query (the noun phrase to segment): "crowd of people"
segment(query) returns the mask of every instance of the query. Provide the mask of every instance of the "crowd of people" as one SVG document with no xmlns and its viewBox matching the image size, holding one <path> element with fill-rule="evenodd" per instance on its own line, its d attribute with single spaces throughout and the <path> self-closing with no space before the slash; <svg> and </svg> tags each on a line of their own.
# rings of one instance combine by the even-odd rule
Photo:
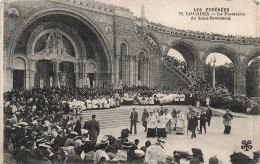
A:
<svg viewBox="0 0 260 164">
<path fill-rule="evenodd" d="M 4 131 L 5 132 L 4 157 L 6 163 L 34 164 L 35 163 L 61 163 L 59 164 L 66 163 L 115 163 L 160 163 L 179 164 L 185 161 L 186 163 L 195 164 L 207 163 L 204 159 L 202 150 L 198 148 L 192 148 L 192 153 L 176 150 L 170 155 L 166 154 L 164 147 L 167 141 L 160 139 L 162 132 L 162 126 L 160 125 L 163 115 L 167 116 L 167 110 L 162 108 L 158 113 L 159 113 L 157 124 L 157 134 L 158 138 L 155 143 L 151 143 L 148 139 L 143 146 L 139 144 L 139 139 L 135 139 L 131 141 L 128 139 L 130 131 L 127 129 L 123 129 L 120 136 L 116 137 L 109 135 L 103 136 L 99 142 L 96 137 L 100 134 L 99 123 L 96 119 L 96 115 L 92 115 L 92 120 L 85 122 L 83 127 L 80 119 L 77 120 L 75 125 L 71 124 L 69 118 L 52 119 L 51 117 L 41 118 L 33 118 L 31 123 L 23 122 L 15 123 L 14 121 L 9 119 L 6 123 Z M 259 152 L 254 152 L 254 159 L 252 159 L 242 153 L 235 153 L 230 156 L 230 162 L 236 164 L 243 159 L 244 163 L 254 164 L 259 161 Z M 152 113 L 147 119 L 147 135 L 152 135 L 150 123 L 154 116 Z M 209 159 L 209 164 L 217 164 L 221 163 L 218 158 L 215 156 Z M 191 108 L 189 120 L 193 120 L 194 114 Z M 173 111 L 170 115 L 174 114 L 174 111 Z M 176 124 L 176 129 L 179 127 Z M 193 131 L 194 127 L 190 130 Z M 166 112 L 164 114 L 160 112 Z"/>
<path fill-rule="evenodd" d="M 245 96 L 239 95 L 235 95 L 230 92 L 222 85 L 218 85 L 214 88 L 192 69 L 188 68 L 186 63 L 179 60 L 174 57 L 170 56 L 166 56 L 165 59 L 168 61 L 189 77 L 191 79 L 192 83 L 188 89 L 181 90 L 186 96 L 189 95 L 194 98 L 193 105 L 194 105 L 199 101 L 201 105 L 207 105 L 206 100 L 210 98 L 210 104 L 212 107 L 225 109 L 229 109 L 235 112 L 246 113 L 255 114 L 259 113 L 259 102 L 253 100 Z"/>
<path fill-rule="evenodd" d="M 173 27 L 169 27 L 164 25 L 163 24 L 150 21 L 147 20 L 149 29 L 150 28 L 159 29 L 162 31 L 174 33 L 176 32 L 179 33 L 184 33 L 192 35 L 199 35 L 208 37 L 212 38 L 217 37 L 221 37 L 227 39 L 225 38 L 233 39 L 231 38 L 238 40 L 238 41 L 247 39 L 248 40 L 259 40 L 259 38 L 250 36 L 234 35 L 229 35 L 231 34 L 225 35 L 217 33 L 210 33 L 198 31 L 188 30 L 182 29 L 178 29 Z M 141 19 L 140 17 L 139 19 Z"/>
<path fill-rule="evenodd" d="M 150 161 L 149 153 L 142 150 L 132 148 L 134 145 L 125 140 L 113 140 L 108 142 L 96 143 L 100 130 L 94 115 L 91 121 L 82 126 L 80 119 L 76 121 L 68 117 L 64 118 L 63 115 L 79 107 L 71 106 L 71 102 L 81 105 L 78 101 L 83 102 L 86 108 L 88 107 L 87 100 L 89 99 L 104 98 L 110 105 L 110 107 L 116 107 L 123 104 L 136 101 L 148 105 L 150 97 L 154 101 L 149 105 L 158 104 L 193 104 L 201 101 L 201 105 L 218 105 L 222 99 L 218 99 L 212 96 L 227 96 L 227 91 L 223 88 L 219 88 L 213 89 L 205 83 L 202 78 L 197 78 L 190 87 L 179 94 L 174 94 L 169 90 L 158 90 L 145 87 L 125 87 L 120 90 L 93 88 L 71 88 L 67 87 L 55 88 L 34 88 L 28 91 L 15 91 L 4 93 L 4 111 L 5 117 L 4 138 L 5 160 L 17 160 L 13 163 L 33 163 L 40 161 L 44 163 L 61 163 L 65 161 L 68 163 L 77 161 L 83 163 L 87 160 L 98 163 L 102 163 L 102 161 L 113 161 L 113 162 L 133 160 L 141 162 Z M 185 115 L 179 110 L 170 111 L 166 109 L 162 109 L 151 113 L 143 114 L 142 121 L 145 127 L 147 137 L 151 137 L 166 138 L 168 133 L 173 133 L 184 134 L 185 129 L 191 130 L 191 138 L 196 138 L 196 130 L 199 126 L 199 133 L 206 132 L 206 122 L 210 125 L 210 116 L 207 110 L 202 111 L 199 116 L 193 110 L 189 110 L 189 114 Z M 224 134 L 229 134 L 231 129 L 230 122 L 233 116 L 227 113 L 224 118 L 225 126 Z M 224 105 L 232 105 L 235 101 L 233 96 L 230 102 Z M 118 148 L 110 147 L 117 142 Z M 113 101 L 114 106 L 109 103 L 110 97 Z M 131 117 L 136 122 L 136 114 Z M 108 156 L 104 155 L 104 152 L 108 153 Z M 109 153 L 107 149 L 114 152 Z M 176 157 L 171 157 L 175 161 Z M 96 105 L 100 108 L 99 103 Z M 105 107 L 103 102 L 101 105 Z M 128 133 L 127 131 L 122 133 Z"/>
</svg>

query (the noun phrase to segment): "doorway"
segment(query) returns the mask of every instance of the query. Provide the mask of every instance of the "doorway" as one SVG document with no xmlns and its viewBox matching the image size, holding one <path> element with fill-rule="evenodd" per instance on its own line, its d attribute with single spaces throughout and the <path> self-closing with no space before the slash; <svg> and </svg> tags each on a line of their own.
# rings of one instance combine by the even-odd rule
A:
<svg viewBox="0 0 260 164">
<path fill-rule="evenodd" d="M 25 87 L 25 71 L 23 70 L 13 70 L 13 88 L 17 90 L 23 90 Z"/>
<path fill-rule="evenodd" d="M 94 77 L 94 73 L 88 73 L 89 80 L 90 84 L 90 87 L 94 87 L 94 79 L 95 81 Z"/>
</svg>

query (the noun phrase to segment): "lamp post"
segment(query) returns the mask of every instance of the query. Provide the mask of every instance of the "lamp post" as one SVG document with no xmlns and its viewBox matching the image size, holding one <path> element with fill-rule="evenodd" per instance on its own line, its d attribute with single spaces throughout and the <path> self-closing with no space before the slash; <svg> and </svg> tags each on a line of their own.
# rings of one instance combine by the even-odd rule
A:
<svg viewBox="0 0 260 164">
<path fill-rule="evenodd" d="M 215 69 L 216 57 L 215 56 L 211 58 L 211 62 L 213 69 L 212 77 L 213 75 L 212 79 L 213 78 L 212 82 L 212 86 L 215 88 L 216 83 L 215 74 Z"/>
</svg>

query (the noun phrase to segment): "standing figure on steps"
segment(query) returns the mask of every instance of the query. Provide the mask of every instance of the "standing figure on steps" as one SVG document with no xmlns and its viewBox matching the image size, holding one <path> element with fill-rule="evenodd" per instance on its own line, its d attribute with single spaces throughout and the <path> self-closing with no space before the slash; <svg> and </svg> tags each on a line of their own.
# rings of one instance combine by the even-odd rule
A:
<svg viewBox="0 0 260 164">
<path fill-rule="evenodd" d="M 144 126 L 145 130 L 144 132 L 148 131 L 147 130 L 147 120 L 149 116 L 149 114 L 146 108 L 145 107 L 143 112 L 142 119 L 142 125 Z"/>
<path fill-rule="evenodd" d="M 207 116 L 205 111 L 203 109 L 202 111 L 199 119 L 200 121 L 200 130 L 199 134 L 202 134 L 202 126 L 204 129 L 205 134 L 206 132 L 206 126 Z"/>
<path fill-rule="evenodd" d="M 89 140 L 95 142 L 97 141 L 98 136 L 100 132 L 100 128 L 99 123 L 100 122 L 96 121 L 96 116 L 94 113 L 92 116 L 92 120 L 91 120 L 85 123 L 87 124 L 85 125 L 87 130 L 89 130 Z"/>
<path fill-rule="evenodd" d="M 190 112 L 189 121 L 189 125 L 190 127 L 189 128 L 192 132 L 191 138 L 196 138 L 196 129 L 198 125 L 198 120 L 195 114 L 195 110 L 194 112 L 191 108 Z"/>
<path fill-rule="evenodd" d="M 138 121 L 138 114 L 135 110 L 135 108 L 133 108 L 133 112 L 131 112 L 130 119 L 131 123 L 130 130 L 130 134 L 132 134 L 132 129 L 134 125 L 134 133 L 137 134 L 137 131 L 136 124 Z"/>
</svg>

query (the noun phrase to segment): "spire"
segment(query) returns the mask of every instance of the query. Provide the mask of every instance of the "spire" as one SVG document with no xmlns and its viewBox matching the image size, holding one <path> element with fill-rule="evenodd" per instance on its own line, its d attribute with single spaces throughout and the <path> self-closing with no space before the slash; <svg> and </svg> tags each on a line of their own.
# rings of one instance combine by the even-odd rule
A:
<svg viewBox="0 0 260 164">
<path fill-rule="evenodd" d="M 146 19 L 145 16 L 145 9 L 144 4 L 142 4 L 141 11 L 141 17 L 142 19 Z"/>
</svg>

